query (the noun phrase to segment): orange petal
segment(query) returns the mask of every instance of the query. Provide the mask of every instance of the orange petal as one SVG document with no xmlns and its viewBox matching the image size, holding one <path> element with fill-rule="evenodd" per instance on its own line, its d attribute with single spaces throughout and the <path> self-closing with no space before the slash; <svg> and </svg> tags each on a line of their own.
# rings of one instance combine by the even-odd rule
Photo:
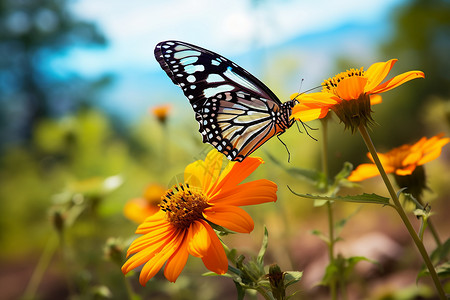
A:
<svg viewBox="0 0 450 300">
<path fill-rule="evenodd" d="M 364 93 L 364 88 L 367 82 L 367 78 L 365 77 L 353 76 L 343 79 L 342 81 L 338 83 L 337 88 L 337 93 L 339 97 L 345 100 L 347 100 L 358 99 L 360 95 Z"/>
<path fill-rule="evenodd" d="M 395 174 L 402 176 L 404 176 L 411 175 L 414 170 L 415 170 L 416 166 L 417 165 L 411 165 L 400 169 L 396 169 L 395 172 Z"/>
<path fill-rule="evenodd" d="M 370 95 L 370 104 L 373 105 L 382 103 L 382 97 L 379 95 Z"/>
<path fill-rule="evenodd" d="M 183 242 L 185 233 L 183 232 L 177 236 L 160 251 L 153 256 L 149 258 L 149 259 L 145 264 L 142 269 L 139 277 L 139 281 L 142 286 L 145 286 L 148 280 L 150 280 L 161 268 L 164 264 L 179 248 Z"/>
<path fill-rule="evenodd" d="M 219 204 L 239 206 L 252 205 L 264 203 L 269 202 L 275 202 L 277 199 L 276 191 L 277 193 L 277 185 L 269 180 L 263 179 L 253 181 L 241 184 L 234 188 L 228 190 L 222 191 L 207 201 L 212 204 Z"/>
<path fill-rule="evenodd" d="M 291 119 L 293 118 L 302 122 L 307 122 L 318 119 L 322 117 L 323 118 L 328 113 L 329 109 L 316 108 L 312 109 L 307 108 L 307 109 L 302 111 L 298 111 L 290 116 L 290 120 Z"/>
<path fill-rule="evenodd" d="M 211 197 L 213 196 L 222 189 L 228 189 L 234 187 L 240 183 L 246 178 L 260 165 L 265 162 L 261 158 L 255 157 L 248 157 L 241 162 L 235 162 L 229 163 L 226 169 L 221 174 L 217 184 L 211 191 L 207 191 L 207 195 Z"/>
<path fill-rule="evenodd" d="M 318 92 L 316 93 L 300 94 L 300 96 L 296 99 L 298 100 L 300 105 L 306 105 L 309 107 L 329 107 L 338 103 L 341 101 L 337 96 L 331 93 L 322 92 Z M 295 111 L 295 106 L 294 109 Z"/>
<path fill-rule="evenodd" d="M 227 228 L 233 231 L 243 233 L 248 233 L 252 231 L 254 227 L 253 221 L 249 214 L 242 209 L 235 206 L 218 205 L 206 208 L 203 212 L 204 218 L 213 223 Z"/>
<path fill-rule="evenodd" d="M 204 220 L 200 221 L 203 222 L 205 227 L 208 231 L 211 239 L 211 244 L 206 255 L 202 259 L 203 262 L 206 268 L 218 274 L 225 274 L 228 269 L 228 263 L 226 255 L 223 247 L 219 239 L 214 231 Z"/>
<path fill-rule="evenodd" d="M 296 99 L 301 102 L 294 106 L 290 119 L 294 118 L 303 122 L 306 122 L 320 118 L 322 118 L 326 116 L 330 108 L 341 101 L 338 97 L 331 93 L 317 92 L 319 93 L 302 94 Z"/>
<path fill-rule="evenodd" d="M 361 164 L 353 171 L 347 179 L 350 181 L 354 182 L 358 182 L 366 179 L 380 175 L 380 174 L 375 164 Z"/>
<path fill-rule="evenodd" d="M 145 219 L 145 221 L 139 225 L 136 231 L 137 234 L 144 234 L 156 228 L 159 228 L 168 224 L 167 220 L 165 218 L 165 212 L 164 212 L 160 210 L 158 212 L 152 215 Z"/>
<path fill-rule="evenodd" d="M 186 264 L 189 254 L 187 250 L 187 245 L 188 243 L 186 238 L 185 238 L 178 249 L 176 250 L 168 260 L 165 266 L 164 271 L 164 276 L 171 282 L 175 282 L 178 277 Z"/>
<path fill-rule="evenodd" d="M 388 91 L 401 85 L 411 80 L 418 78 L 425 78 L 424 73 L 420 71 L 410 71 L 399 75 L 374 88 L 374 89 L 368 92 L 368 93 L 372 94 L 381 93 Z"/>
<path fill-rule="evenodd" d="M 139 224 L 144 222 L 145 219 L 158 211 L 159 207 L 155 205 L 149 205 L 145 199 L 141 198 L 135 198 L 127 202 L 124 207 L 124 213 L 125 217 L 134 222 Z"/>
<path fill-rule="evenodd" d="M 197 221 L 193 222 L 189 228 L 188 235 L 188 252 L 192 255 L 196 257 L 203 257 L 206 253 L 210 245 L 211 241 L 209 235 L 209 233 L 205 227 L 202 222 Z M 206 224 L 207 227 L 211 225 Z"/>
<path fill-rule="evenodd" d="M 365 73 L 365 75 L 368 79 L 367 83 L 363 92 L 371 94 L 372 93 L 371 91 L 375 88 L 385 79 L 395 63 L 397 62 L 397 59 L 391 59 L 390 61 L 384 62 L 375 63 L 369 67 Z"/>
<path fill-rule="evenodd" d="M 401 164 L 403 166 L 407 166 L 412 164 L 417 165 L 417 162 L 421 159 L 422 155 L 421 151 L 411 151 L 411 152 L 407 154 L 407 155 L 403 160 Z"/>
<path fill-rule="evenodd" d="M 150 252 L 156 251 L 175 236 L 179 234 L 179 230 L 178 230 L 172 226 L 168 227 L 170 228 L 160 230 L 160 231 L 151 232 L 147 234 L 136 239 L 130 246 L 127 251 L 127 257 L 132 254 L 143 251 Z"/>
<path fill-rule="evenodd" d="M 439 157 L 441 153 L 442 148 L 437 148 L 430 152 L 429 152 L 423 156 L 419 161 L 418 159 L 417 165 L 422 165 Z"/>
</svg>

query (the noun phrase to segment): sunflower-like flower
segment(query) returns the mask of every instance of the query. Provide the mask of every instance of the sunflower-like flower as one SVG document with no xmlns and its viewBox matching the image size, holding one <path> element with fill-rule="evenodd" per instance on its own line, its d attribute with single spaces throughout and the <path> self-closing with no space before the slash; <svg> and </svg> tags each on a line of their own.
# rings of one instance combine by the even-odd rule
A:
<svg viewBox="0 0 450 300">
<path fill-rule="evenodd" d="M 213 149 L 207 156 L 205 161 L 199 160 L 187 166 L 184 172 L 184 183 L 181 183 L 166 191 L 162 198 L 159 211 L 145 220 L 138 228 L 136 234 L 143 234 L 131 244 L 127 252 L 128 259 L 122 268 L 124 274 L 142 265 L 139 281 L 144 286 L 162 267 L 165 262 L 164 275 L 169 281 L 175 282 L 185 265 L 189 254 L 202 259 L 206 268 L 218 274 L 224 274 L 228 268 L 227 258 L 222 245 L 211 224 L 215 224 L 240 233 L 248 233 L 252 231 L 254 226 L 253 220 L 240 206 L 251 205 L 276 201 L 277 184 L 265 179 L 241 183 L 246 178 L 263 162 L 260 158 L 247 157 L 243 162 L 231 162 L 222 170 L 223 155 Z"/>
<path fill-rule="evenodd" d="M 397 182 L 400 187 L 406 187 L 416 196 L 420 196 L 421 192 L 426 186 L 424 171 L 422 165 L 439 157 L 441 153 L 442 147 L 450 142 L 450 138 L 443 138 L 443 134 L 439 134 L 429 139 L 422 137 L 419 141 L 412 145 L 406 144 L 393 149 L 386 153 L 377 153 L 386 173 L 393 173 Z M 379 172 L 375 164 L 361 164 L 349 175 L 348 180 L 356 182 L 379 175 Z M 373 161 L 372 156 L 368 153 L 369 159 Z"/>
<path fill-rule="evenodd" d="M 365 71 L 361 67 L 359 70 L 353 69 L 338 74 L 322 83 L 322 91 L 317 93 L 301 94 L 298 93 L 291 95 L 291 99 L 297 99 L 299 103 L 293 109 L 291 117 L 304 122 L 324 118 L 328 113 L 330 109 L 334 111 L 346 127 L 354 131 L 361 125 L 369 125 L 373 120 L 371 116 L 371 105 L 382 102 L 379 94 L 388 91 L 401 85 L 406 82 L 416 78 L 424 78 L 424 73 L 420 71 L 410 71 L 399 75 L 383 83 L 382 83 L 390 71 L 397 60 L 392 58 L 390 61 L 376 63 L 372 65 Z"/>
<path fill-rule="evenodd" d="M 124 215 L 130 220 L 136 223 L 140 224 L 148 217 L 158 212 L 160 208 L 159 205 L 161 201 L 161 197 L 165 192 L 165 188 L 164 188 L 158 184 L 149 184 L 146 188 L 142 197 L 138 198 L 134 198 L 130 200 L 125 204 L 124 209 Z"/>
</svg>

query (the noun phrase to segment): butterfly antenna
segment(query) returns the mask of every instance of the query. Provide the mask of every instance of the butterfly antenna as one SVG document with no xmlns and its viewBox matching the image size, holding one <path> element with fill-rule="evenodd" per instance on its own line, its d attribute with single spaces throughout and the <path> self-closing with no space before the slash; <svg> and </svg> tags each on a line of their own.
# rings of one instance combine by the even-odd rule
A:
<svg viewBox="0 0 450 300">
<path fill-rule="evenodd" d="M 298 96 L 296 96 L 291 100 L 297 100 L 298 97 L 303 94 L 310 92 L 314 90 L 322 87 L 321 85 L 319 86 L 317 86 L 309 89 L 303 92 L 301 92 L 299 91 L 297 95 Z M 302 79 L 300 87 L 300 91 L 301 89 L 301 87 L 304 80 Z"/>
<path fill-rule="evenodd" d="M 304 80 L 304 78 L 302 78 L 300 84 L 298 92 L 298 94 L 300 94 Z"/>
<path fill-rule="evenodd" d="M 280 135 L 277 135 L 278 140 L 283 144 L 288 154 L 288 164 L 290 161 L 290 152 L 286 144 L 281 140 Z"/>
</svg>

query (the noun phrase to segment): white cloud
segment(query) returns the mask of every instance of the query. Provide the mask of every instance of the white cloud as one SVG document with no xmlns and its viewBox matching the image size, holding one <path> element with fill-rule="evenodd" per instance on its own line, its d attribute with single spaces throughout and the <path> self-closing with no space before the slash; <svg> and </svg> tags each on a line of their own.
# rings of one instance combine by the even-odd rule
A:
<svg viewBox="0 0 450 300">
<path fill-rule="evenodd" d="M 405 0 L 381 0 L 375 1 L 343 0 L 337 1 L 327 0 L 271 1 L 264 2 L 255 7 L 249 1 L 237 0 L 169 0 L 159 1 L 137 0 L 80 0 L 73 5 L 75 13 L 84 19 L 91 20 L 97 23 L 110 41 L 110 45 L 104 52 L 96 52 L 76 51 L 71 58 L 77 66 L 76 60 L 85 59 L 90 63 L 80 64 L 94 73 L 100 69 L 115 69 L 130 66 L 144 66 L 151 69 L 157 66 L 153 58 L 153 46 L 161 40 L 178 39 L 197 44 L 221 53 L 226 56 L 247 51 L 256 41 L 260 44 L 267 45 L 279 43 L 302 34 L 317 32 L 349 21 L 362 22 L 379 18 L 391 6 Z"/>
</svg>

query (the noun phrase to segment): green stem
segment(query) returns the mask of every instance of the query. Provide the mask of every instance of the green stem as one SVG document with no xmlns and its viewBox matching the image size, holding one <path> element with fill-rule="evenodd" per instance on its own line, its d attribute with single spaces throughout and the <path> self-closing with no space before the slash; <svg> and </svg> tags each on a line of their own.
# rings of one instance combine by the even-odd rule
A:
<svg viewBox="0 0 450 300">
<path fill-rule="evenodd" d="M 126 276 L 123 276 L 124 282 L 128 297 L 131 300 L 136 299 L 136 295 L 133 290 Z"/>
<path fill-rule="evenodd" d="M 322 127 L 322 149 L 321 153 L 322 165 L 322 171 L 324 175 L 325 181 L 325 187 L 327 188 L 327 192 L 329 192 L 328 175 L 328 138 L 327 140 L 328 132 L 328 123 L 327 119 L 321 119 Z M 334 247 L 335 241 L 334 230 L 334 226 L 333 209 L 332 204 L 329 200 L 327 203 L 327 208 L 329 231 L 329 242 L 328 247 L 330 264 L 334 264 L 335 260 L 334 253 Z M 331 299 L 337 299 L 337 293 L 336 280 L 332 279 L 330 283 L 330 289 Z"/>
<path fill-rule="evenodd" d="M 274 300 L 274 299 L 271 294 L 268 293 L 265 289 L 261 287 L 257 287 L 256 290 L 265 298 L 263 299 L 270 300 Z"/>
<path fill-rule="evenodd" d="M 419 230 L 419 235 L 418 233 L 419 238 L 423 244 L 423 240 L 424 230 L 425 230 L 427 221 L 426 221 L 424 217 L 421 217 L 421 222 Z"/>
<path fill-rule="evenodd" d="M 58 240 L 56 236 L 52 235 L 47 242 L 43 252 L 33 273 L 22 298 L 25 300 L 28 299 L 35 299 L 36 292 L 41 281 L 44 275 L 57 248 L 58 244 Z"/>
<path fill-rule="evenodd" d="M 440 298 L 441 300 L 447 299 L 434 267 L 430 259 L 422 242 L 416 233 L 407 216 L 387 175 L 380 161 L 378 156 L 374 145 L 368 133 L 367 129 L 364 125 L 360 125 L 359 128 L 360 133 L 368 149 L 372 156 L 373 160 L 377 167 L 393 201 L 396 209 L 399 215 L 413 240 L 425 263 L 428 269 Z"/>
<path fill-rule="evenodd" d="M 438 234 L 433 224 L 429 218 L 427 221 L 427 223 L 428 227 L 431 232 L 436 243 L 438 247 L 441 247 L 442 245 L 442 243 Z"/>
<path fill-rule="evenodd" d="M 428 218 L 427 221 L 427 226 L 431 232 L 434 239 L 438 247 L 442 247 L 442 243 L 436 229 L 435 228 L 430 218 Z M 413 196 L 412 199 L 415 199 L 420 206 L 421 209 L 424 209 L 424 205 L 420 195 L 415 198 Z"/>
</svg>

